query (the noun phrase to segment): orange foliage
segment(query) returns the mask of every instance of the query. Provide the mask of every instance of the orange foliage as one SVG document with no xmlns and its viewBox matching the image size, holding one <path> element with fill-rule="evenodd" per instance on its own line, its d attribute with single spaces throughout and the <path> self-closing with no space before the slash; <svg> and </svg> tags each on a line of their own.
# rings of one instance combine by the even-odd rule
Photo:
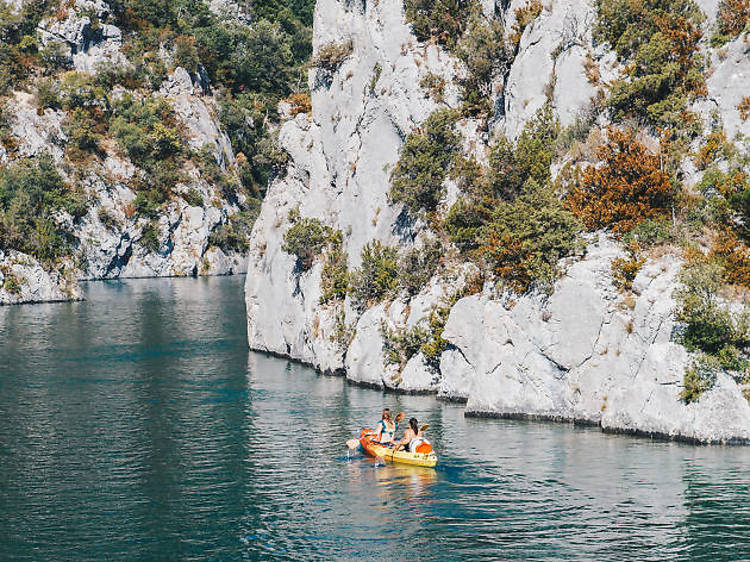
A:
<svg viewBox="0 0 750 562">
<path fill-rule="evenodd" d="M 750 96 L 744 96 L 738 105 L 737 108 L 743 121 L 750 118 Z"/>
<path fill-rule="evenodd" d="M 300 113 L 305 113 L 310 114 L 312 110 L 310 95 L 306 93 L 293 93 L 285 99 L 291 106 L 290 112 L 293 117 Z"/>
<path fill-rule="evenodd" d="M 516 21 L 512 27 L 512 31 L 510 35 L 510 41 L 517 46 L 525 29 L 529 25 L 541 14 L 543 8 L 542 5 L 541 0 L 528 0 L 524 6 L 516 9 L 514 13 Z"/>
<path fill-rule="evenodd" d="M 588 229 L 609 228 L 616 232 L 627 232 L 643 220 L 666 213 L 675 193 L 668 176 L 662 169 L 659 156 L 651 153 L 642 143 L 635 139 L 635 130 L 623 131 L 609 128 L 607 142 L 600 147 L 597 154 L 602 163 L 598 166 L 591 166 L 584 171 L 580 187 L 574 189 L 567 200 L 570 210 L 585 222 Z"/>
<path fill-rule="evenodd" d="M 729 228 L 724 228 L 717 236 L 714 241 L 711 251 L 710 257 L 716 259 L 724 265 L 724 275 L 726 282 L 746 287 L 750 287 L 750 247 L 743 241 Z"/>
<path fill-rule="evenodd" d="M 721 32 L 731 37 L 739 35 L 745 28 L 750 20 L 750 0 L 722 0 L 720 4 L 717 19 L 718 25 Z"/>
</svg>

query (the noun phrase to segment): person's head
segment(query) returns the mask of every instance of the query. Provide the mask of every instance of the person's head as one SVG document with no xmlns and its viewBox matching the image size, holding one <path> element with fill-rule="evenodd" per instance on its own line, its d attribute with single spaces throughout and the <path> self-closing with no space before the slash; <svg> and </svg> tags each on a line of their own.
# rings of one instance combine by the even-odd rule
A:
<svg viewBox="0 0 750 562">
<path fill-rule="evenodd" d="M 412 430 L 415 434 L 415 435 L 419 433 L 419 429 L 418 420 L 415 418 L 410 418 L 409 423 L 409 425 Z"/>
<path fill-rule="evenodd" d="M 385 408 L 382 413 L 382 419 L 389 422 L 392 422 L 392 416 L 391 412 L 389 408 Z"/>
</svg>

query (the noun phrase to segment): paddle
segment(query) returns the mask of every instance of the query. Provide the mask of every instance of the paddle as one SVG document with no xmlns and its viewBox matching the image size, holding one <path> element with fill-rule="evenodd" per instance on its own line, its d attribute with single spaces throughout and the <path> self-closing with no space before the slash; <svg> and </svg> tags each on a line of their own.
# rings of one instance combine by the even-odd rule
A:
<svg viewBox="0 0 750 562">
<path fill-rule="evenodd" d="M 424 432 L 425 430 L 429 428 L 429 424 L 423 424 L 419 429 L 420 432 Z"/>
</svg>

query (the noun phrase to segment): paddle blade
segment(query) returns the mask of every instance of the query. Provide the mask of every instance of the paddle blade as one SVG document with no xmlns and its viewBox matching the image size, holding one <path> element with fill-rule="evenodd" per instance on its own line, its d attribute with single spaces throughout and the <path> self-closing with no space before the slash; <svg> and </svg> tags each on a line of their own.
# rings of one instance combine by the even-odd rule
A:
<svg viewBox="0 0 750 562">
<path fill-rule="evenodd" d="M 347 440 L 346 443 L 347 447 L 352 450 L 357 448 L 360 445 L 359 440 L 352 438 L 354 439 Z"/>
<path fill-rule="evenodd" d="M 422 432 L 429 428 L 429 424 L 423 424 L 419 429 L 420 432 Z"/>
</svg>

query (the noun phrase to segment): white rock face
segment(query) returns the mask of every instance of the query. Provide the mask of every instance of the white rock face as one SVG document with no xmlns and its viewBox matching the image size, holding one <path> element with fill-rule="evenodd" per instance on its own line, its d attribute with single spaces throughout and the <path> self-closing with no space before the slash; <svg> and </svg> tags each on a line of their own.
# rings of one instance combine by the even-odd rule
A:
<svg viewBox="0 0 750 562">
<path fill-rule="evenodd" d="M 594 4 L 585 0 L 557 0 L 545 6 L 538 18 L 525 29 L 520 41 L 518 52 L 510 71 L 505 88 L 505 118 L 499 122 L 508 138 L 515 139 L 521 132 L 525 124 L 546 102 L 551 93 L 553 107 L 563 126 L 571 125 L 580 110 L 587 106 L 596 89 L 587 79 L 583 65 L 587 51 L 591 49 L 591 31 L 595 18 Z M 509 15 L 525 4 L 525 0 L 513 0 L 508 11 Z"/>
<path fill-rule="evenodd" d="M 178 67 L 164 83 L 161 88 L 160 93 L 170 100 L 172 106 L 182 122 L 187 126 L 191 148 L 198 151 L 205 146 L 209 146 L 218 164 L 225 168 L 235 163 L 233 151 L 228 136 L 221 130 L 218 120 L 215 116 L 215 107 L 210 99 L 199 95 L 204 93 L 198 77 L 194 80 L 185 69 Z"/>
<path fill-rule="evenodd" d="M 52 19 L 41 22 L 38 32 L 41 43 L 46 47 L 57 45 L 63 55 L 69 56 L 76 71 L 93 73 L 101 64 L 122 65 L 129 64 L 121 51 L 122 43 L 122 34 L 120 29 L 113 25 L 106 23 L 111 15 L 110 7 L 103 0 L 75 0 L 73 6 L 67 11 L 65 19 L 60 20 Z M 95 15 L 95 21 L 88 15 L 83 13 Z"/>
<path fill-rule="evenodd" d="M 418 296 L 402 296 L 359 313 L 350 302 L 320 305 L 322 263 L 318 259 L 309 271 L 300 272 L 294 257 L 282 251 L 283 237 L 295 216 L 314 217 L 342 233 L 350 269 L 359 265 L 362 246 L 374 239 L 403 248 L 422 241 L 423 225 L 405 223 L 399 207 L 388 204 L 389 176 L 406 135 L 437 107 L 418 84 L 428 72 L 445 78 L 448 106 L 458 105 L 460 64 L 437 45 L 419 45 L 405 21 L 401 0 L 362 2 L 319 0 L 315 12 L 314 49 L 351 41 L 352 51 L 335 71 L 311 70 L 312 115 L 299 115 L 283 124 L 279 139 L 292 158 L 286 175 L 272 183 L 252 235 L 246 290 L 249 346 L 300 360 L 328 373 L 341 373 L 354 382 L 406 392 L 432 392 L 443 398 L 465 401 L 467 414 L 479 415 L 541 417 L 599 424 L 603 429 L 706 442 L 750 441 L 750 407 L 732 378 L 721 376 L 716 387 L 689 406 L 679 400 L 684 371 L 691 357 L 672 337 L 674 306 L 672 295 L 681 263 L 670 255 L 647 263 L 634 282 L 634 297 L 627 299 L 612 287 L 611 260 L 623 254 L 620 246 L 603 236 L 589 248 L 587 257 L 570 265 L 551 296 L 493 297 L 492 286 L 455 303 L 442 335 L 449 343 L 435 370 L 419 352 L 402 367 L 385 362 L 383 327 L 400 331 L 425 322 L 431 312 L 465 285 L 465 274 L 433 280 Z M 612 80 L 619 70 L 612 54 L 591 44 L 594 4 L 585 0 L 553 0 L 524 32 L 504 89 L 503 109 L 493 127 L 513 139 L 548 99 L 563 125 L 571 124 L 596 92 L 585 73 L 584 62 L 590 55 L 600 67 L 602 80 Z M 470 121 L 459 124 L 468 152 L 486 161 L 488 135 Z M 515 0 L 504 11 L 500 2 L 482 1 L 485 15 L 500 14 L 510 30 L 513 11 L 526 2 Z M 444 207 L 457 197 L 457 187 L 449 183 Z M 736 58 L 729 77 L 744 63 Z"/>
<path fill-rule="evenodd" d="M 310 74 L 313 116 L 300 114 L 283 125 L 279 139 L 293 160 L 286 177 L 272 183 L 253 231 L 246 289 L 249 340 L 253 348 L 283 354 L 333 372 L 343 369 L 343 353 L 315 336 L 315 318 L 322 325 L 332 324 L 336 311 L 320 308 L 319 267 L 301 275 L 295 272 L 295 259 L 281 250 L 291 211 L 298 209 L 301 217 L 315 217 L 344 233 L 344 244 L 350 267 L 358 266 L 363 245 L 375 239 L 391 244 L 410 243 L 411 232 L 400 230 L 397 218 L 401 210 L 388 205 L 389 175 L 406 134 L 437 107 L 418 86 L 421 78 L 431 71 L 452 83 L 454 74 L 451 58 L 436 46 L 418 46 L 408 26 L 404 23 L 400 0 L 387 0 L 364 4 L 321 0 L 316 4 L 314 49 L 332 42 L 352 41 L 353 52 L 332 75 L 314 69 Z M 360 381 L 382 384 L 379 372 Z M 350 309 L 346 315 L 348 325 L 357 321 L 356 315 Z M 379 320 L 372 317 L 371 333 L 379 330 Z M 323 349 L 323 355 L 314 354 L 315 349 Z"/>
<path fill-rule="evenodd" d="M 714 55 L 714 71 L 707 81 L 710 99 L 716 104 L 723 121 L 728 138 L 733 139 L 736 135 L 750 136 L 750 119 L 742 120 L 738 107 L 742 99 L 750 95 L 750 56 L 748 56 L 748 38 L 743 34 L 726 45 L 721 56 Z"/>
</svg>

